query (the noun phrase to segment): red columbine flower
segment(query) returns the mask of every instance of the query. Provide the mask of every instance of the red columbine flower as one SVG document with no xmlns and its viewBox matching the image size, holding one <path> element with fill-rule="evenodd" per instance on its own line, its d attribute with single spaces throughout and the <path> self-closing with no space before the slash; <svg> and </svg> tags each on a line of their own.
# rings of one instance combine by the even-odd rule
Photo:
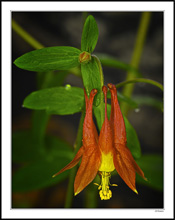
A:
<svg viewBox="0 0 175 220">
<path fill-rule="evenodd" d="M 116 169 L 119 175 L 132 190 L 137 193 L 135 185 L 135 178 L 136 172 L 145 179 L 143 171 L 139 167 L 136 163 L 130 151 L 126 145 L 126 131 L 123 117 L 118 103 L 116 87 L 112 84 L 108 84 L 111 94 L 111 113 L 110 120 L 108 120 L 107 113 L 107 87 L 104 85 L 102 89 L 105 96 L 105 118 L 100 133 L 98 140 L 98 134 L 92 118 L 92 114 L 93 100 L 98 90 L 93 89 L 90 94 L 89 100 L 86 93 L 84 89 L 86 105 L 86 113 L 83 126 L 83 145 L 78 152 L 72 161 L 55 175 L 55 176 L 73 167 L 79 162 L 82 156 L 82 160 L 75 179 L 74 186 L 74 194 L 76 195 L 82 191 L 90 182 L 92 182 L 96 175 L 99 174 L 101 178 L 101 185 L 97 184 L 100 191 L 99 193 L 102 200 L 106 200 L 112 198 L 112 193 L 108 185 L 117 186 L 116 184 L 110 184 L 109 180 L 111 176 L 110 173 Z"/>
</svg>

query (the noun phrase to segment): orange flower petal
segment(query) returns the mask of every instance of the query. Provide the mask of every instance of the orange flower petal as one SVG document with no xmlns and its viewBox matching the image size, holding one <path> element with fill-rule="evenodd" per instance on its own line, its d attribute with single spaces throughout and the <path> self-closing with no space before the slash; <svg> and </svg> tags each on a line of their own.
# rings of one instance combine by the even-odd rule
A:
<svg viewBox="0 0 175 220">
<path fill-rule="evenodd" d="M 113 158 L 114 165 L 117 171 L 120 176 L 131 189 L 136 192 L 135 181 L 135 175 L 136 173 L 134 165 L 135 162 L 133 158 L 129 149 L 124 146 L 120 144 L 117 144 L 117 146 L 115 146 Z"/>
<path fill-rule="evenodd" d="M 88 146 L 96 146 L 98 142 L 98 133 L 96 129 L 95 125 L 93 121 L 92 113 L 93 101 L 95 94 L 96 96 L 97 91 L 98 90 L 94 89 L 91 91 L 89 101 L 85 90 L 86 89 L 84 89 L 86 105 L 86 113 L 83 126 L 83 146 L 86 148 L 88 148 Z"/>
<path fill-rule="evenodd" d="M 135 164 L 134 164 L 136 172 L 145 180 L 147 181 L 147 178 L 145 177 L 143 172 L 136 162 L 134 160 Z"/>
<path fill-rule="evenodd" d="M 101 154 L 99 150 L 98 143 L 98 134 L 95 125 L 93 121 L 92 112 L 94 96 L 95 96 L 97 92 L 96 88 L 91 91 L 89 99 L 88 98 L 85 89 L 84 89 L 86 105 L 86 113 L 83 126 L 83 143 L 84 151 L 81 163 L 76 176 L 74 184 L 74 189 L 75 195 L 76 195 L 84 189 L 95 177 L 98 171 L 100 165 L 101 159 Z"/>
<path fill-rule="evenodd" d="M 134 191 L 136 190 L 135 187 L 135 173 L 137 172 L 140 176 L 146 180 L 147 180 L 143 172 L 139 166 L 138 166 L 133 157 L 129 149 L 125 146 L 121 144 L 116 144 L 118 145 L 115 145 L 114 155 L 113 157 L 114 165 L 117 171 L 121 177 L 130 188 Z"/>
<path fill-rule="evenodd" d="M 98 148 L 94 147 L 89 148 L 91 149 L 95 149 L 91 151 L 91 154 L 89 154 L 89 152 L 84 152 L 80 166 L 77 172 L 74 184 L 74 191 L 75 195 L 76 195 L 82 191 L 89 183 L 91 183 L 97 174 L 98 170 L 100 166 L 101 160 L 101 154 Z M 86 150 L 88 151 L 88 149 Z"/>
<path fill-rule="evenodd" d="M 137 164 L 132 156 L 132 155 L 129 149 L 127 148 L 126 143 L 127 142 L 125 125 L 118 101 L 117 95 L 117 91 L 115 85 L 111 84 L 108 84 L 111 94 L 111 108 L 110 123 L 113 131 L 114 139 L 114 152 L 113 159 L 114 165 L 117 171 L 121 177 L 125 182 L 133 191 L 137 193 L 135 186 L 135 180 L 136 172 L 142 177 L 146 180 L 146 179 L 143 172 Z"/>
<path fill-rule="evenodd" d="M 77 164 L 80 160 L 83 154 L 84 150 L 84 149 L 82 146 L 77 153 L 72 161 L 57 173 L 54 175 L 52 176 L 54 177 L 69 169 L 73 168 L 76 164 L 77 166 Z"/>
<path fill-rule="evenodd" d="M 134 191 L 136 190 L 135 185 L 135 177 L 136 173 L 135 168 L 135 162 L 130 151 L 126 146 L 126 131 L 123 117 L 120 108 L 118 101 L 117 95 L 117 91 L 115 85 L 111 84 L 108 84 L 108 88 L 110 89 L 111 95 L 111 110 L 110 121 L 112 129 L 113 129 L 114 141 L 113 159 L 114 165 L 117 171 L 120 176 L 130 188 Z"/>
<path fill-rule="evenodd" d="M 111 126 L 108 119 L 107 114 L 107 87 L 105 86 L 104 85 L 102 89 L 105 97 L 105 118 L 100 132 L 99 139 L 99 146 L 102 152 L 106 154 L 107 154 L 112 151 L 113 145 L 113 134 L 111 128 Z"/>
<path fill-rule="evenodd" d="M 125 144 L 126 142 L 126 132 L 124 120 L 122 115 L 118 101 L 117 95 L 117 91 L 115 85 L 114 85 L 110 83 L 108 85 L 109 90 L 110 88 L 111 96 L 111 109 L 110 122 L 113 129 L 114 137 L 114 143 L 118 144 L 116 143 Z"/>
</svg>

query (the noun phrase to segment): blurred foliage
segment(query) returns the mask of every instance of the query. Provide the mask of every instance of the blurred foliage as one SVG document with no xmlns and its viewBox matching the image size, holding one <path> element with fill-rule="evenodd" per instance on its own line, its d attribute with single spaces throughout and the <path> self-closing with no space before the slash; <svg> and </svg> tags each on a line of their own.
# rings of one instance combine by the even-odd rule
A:
<svg viewBox="0 0 175 220">
<path fill-rule="evenodd" d="M 162 155 L 155 154 L 155 155 L 146 154 L 137 160 L 137 162 L 138 164 L 144 172 L 145 175 L 148 180 L 149 181 L 142 181 L 144 180 L 137 175 L 137 183 L 145 185 L 149 187 L 151 187 L 157 190 L 163 191 L 163 159 Z"/>
<path fill-rule="evenodd" d="M 30 191 L 43 188 L 52 185 L 61 181 L 69 176 L 69 171 L 64 173 L 60 175 L 55 178 L 52 178 L 53 174 L 54 174 L 68 163 L 73 157 L 73 151 L 71 147 L 67 143 L 55 137 L 45 136 L 45 145 L 41 147 L 32 140 L 31 132 L 19 132 L 13 134 L 13 162 L 19 163 L 24 165 L 17 170 L 13 176 L 13 180 L 12 189 L 15 192 L 23 192 Z"/>
</svg>

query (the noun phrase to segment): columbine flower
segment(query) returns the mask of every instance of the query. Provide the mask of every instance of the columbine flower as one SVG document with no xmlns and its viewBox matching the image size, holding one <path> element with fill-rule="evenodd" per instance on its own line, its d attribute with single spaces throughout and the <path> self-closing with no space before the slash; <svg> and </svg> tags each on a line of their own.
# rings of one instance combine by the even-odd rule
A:
<svg viewBox="0 0 175 220">
<path fill-rule="evenodd" d="M 111 94 L 111 111 L 110 120 L 108 120 L 107 113 L 107 87 L 104 85 L 102 89 L 105 97 L 105 117 L 104 122 L 101 129 L 99 137 L 94 123 L 92 118 L 92 114 L 93 100 L 98 90 L 93 89 L 90 94 L 89 100 L 86 93 L 84 89 L 86 105 L 86 113 L 83 126 L 83 145 L 78 152 L 72 161 L 55 175 L 55 176 L 65 171 L 65 170 L 73 168 L 80 160 L 82 156 L 82 160 L 75 179 L 74 186 L 74 194 L 76 195 L 82 191 L 88 184 L 92 182 L 96 175 L 99 174 L 101 178 L 101 185 L 94 183 L 100 187 L 98 187 L 100 196 L 100 198 L 106 200 L 112 198 L 112 193 L 108 186 L 118 186 L 115 184 L 110 184 L 109 180 L 111 176 L 111 172 L 116 169 L 120 176 L 125 182 L 134 192 L 138 193 L 135 186 L 135 180 L 136 172 L 142 177 L 146 180 L 143 172 L 140 168 L 136 163 L 130 151 L 126 145 L 126 131 L 123 117 L 118 103 L 116 87 L 112 84 L 108 84 Z"/>
</svg>

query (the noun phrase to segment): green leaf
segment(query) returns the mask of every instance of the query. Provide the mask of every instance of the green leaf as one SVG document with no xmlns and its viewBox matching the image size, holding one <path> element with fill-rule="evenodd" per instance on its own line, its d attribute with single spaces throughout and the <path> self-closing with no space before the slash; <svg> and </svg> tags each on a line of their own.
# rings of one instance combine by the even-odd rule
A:
<svg viewBox="0 0 175 220">
<path fill-rule="evenodd" d="M 88 97 L 89 97 L 91 90 L 95 88 L 96 90 L 97 88 L 98 92 L 95 97 L 94 100 L 94 105 L 97 106 L 100 104 L 100 99 L 101 83 L 100 74 L 98 64 L 95 58 L 93 56 L 91 60 L 91 61 L 85 64 L 83 64 L 81 65 L 81 69 L 83 81 L 84 86 L 86 90 Z"/>
<path fill-rule="evenodd" d="M 141 77 L 142 75 L 139 71 L 130 65 L 125 63 L 118 60 L 114 57 L 110 56 L 106 54 L 97 53 L 96 55 L 98 56 L 103 66 L 114 67 L 112 68 L 121 69 L 127 71 L 129 71 L 135 73 L 137 77 Z"/>
<path fill-rule="evenodd" d="M 89 15 L 86 20 L 84 25 L 82 34 L 81 43 L 81 51 L 86 51 L 90 53 L 92 53 L 94 51 L 98 38 L 98 27 L 96 22 L 93 16 L 91 15 Z"/>
<path fill-rule="evenodd" d="M 74 87 L 69 86 L 71 85 L 67 85 L 64 87 L 58 87 L 40 90 L 32 93 L 25 98 L 23 105 L 24 107 L 37 110 L 46 110 L 48 113 L 53 114 L 64 115 L 73 114 L 81 111 L 84 105 L 84 93 L 82 88 Z"/>
<path fill-rule="evenodd" d="M 162 155 L 154 154 L 149 154 L 145 155 L 142 155 L 139 160 L 136 161 L 139 166 L 140 166 L 144 173 L 146 178 L 149 180 L 147 181 L 143 180 L 139 175 L 135 176 L 137 177 L 137 183 L 148 186 L 149 187 L 162 191 L 163 189 L 163 159 Z"/>
<path fill-rule="evenodd" d="M 72 47 L 62 46 L 59 46 L 55 47 L 49 47 L 36 50 L 30 52 L 23 55 L 15 60 L 14 63 L 19 68 L 27 70 L 32 71 L 44 72 L 52 70 L 65 70 L 78 66 L 79 64 L 78 58 L 81 51 L 79 49 Z"/>
<path fill-rule="evenodd" d="M 12 178 L 12 188 L 13 192 L 23 192 L 41 189 L 45 187 L 47 187 L 57 183 L 63 180 L 68 176 L 69 172 L 70 171 L 67 171 L 59 175 L 54 178 L 51 177 L 60 170 L 71 161 L 73 157 L 73 153 L 72 149 L 59 140 L 55 138 L 48 137 L 46 142 L 47 144 L 47 152 L 46 156 L 39 160 L 37 160 L 22 167 L 17 170 L 14 174 Z"/>
<path fill-rule="evenodd" d="M 131 125 L 125 116 L 124 115 L 124 120 L 126 129 L 127 137 L 127 146 L 130 150 L 134 158 L 140 158 L 141 154 L 141 152 L 140 143 L 136 132 L 132 125 Z"/>
<path fill-rule="evenodd" d="M 146 105 L 154 107 L 163 112 L 163 102 L 155 98 L 147 96 L 133 96 L 133 99 L 139 106 Z"/>
<path fill-rule="evenodd" d="M 134 158 L 140 158 L 141 154 L 140 142 L 139 142 L 137 134 L 135 130 L 131 124 L 129 122 L 125 116 L 124 115 L 124 120 L 126 129 L 127 137 L 127 146 L 130 150 Z M 96 119 L 97 125 L 99 129 L 99 132 L 101 129 L 101 125 L 100 108 L 98 107 L 94 107 L 94 112 Z M 110 118 L 111 106 L 112 105 L 107 104 L 107 110 L 108 118 Z"/>
</svg>

